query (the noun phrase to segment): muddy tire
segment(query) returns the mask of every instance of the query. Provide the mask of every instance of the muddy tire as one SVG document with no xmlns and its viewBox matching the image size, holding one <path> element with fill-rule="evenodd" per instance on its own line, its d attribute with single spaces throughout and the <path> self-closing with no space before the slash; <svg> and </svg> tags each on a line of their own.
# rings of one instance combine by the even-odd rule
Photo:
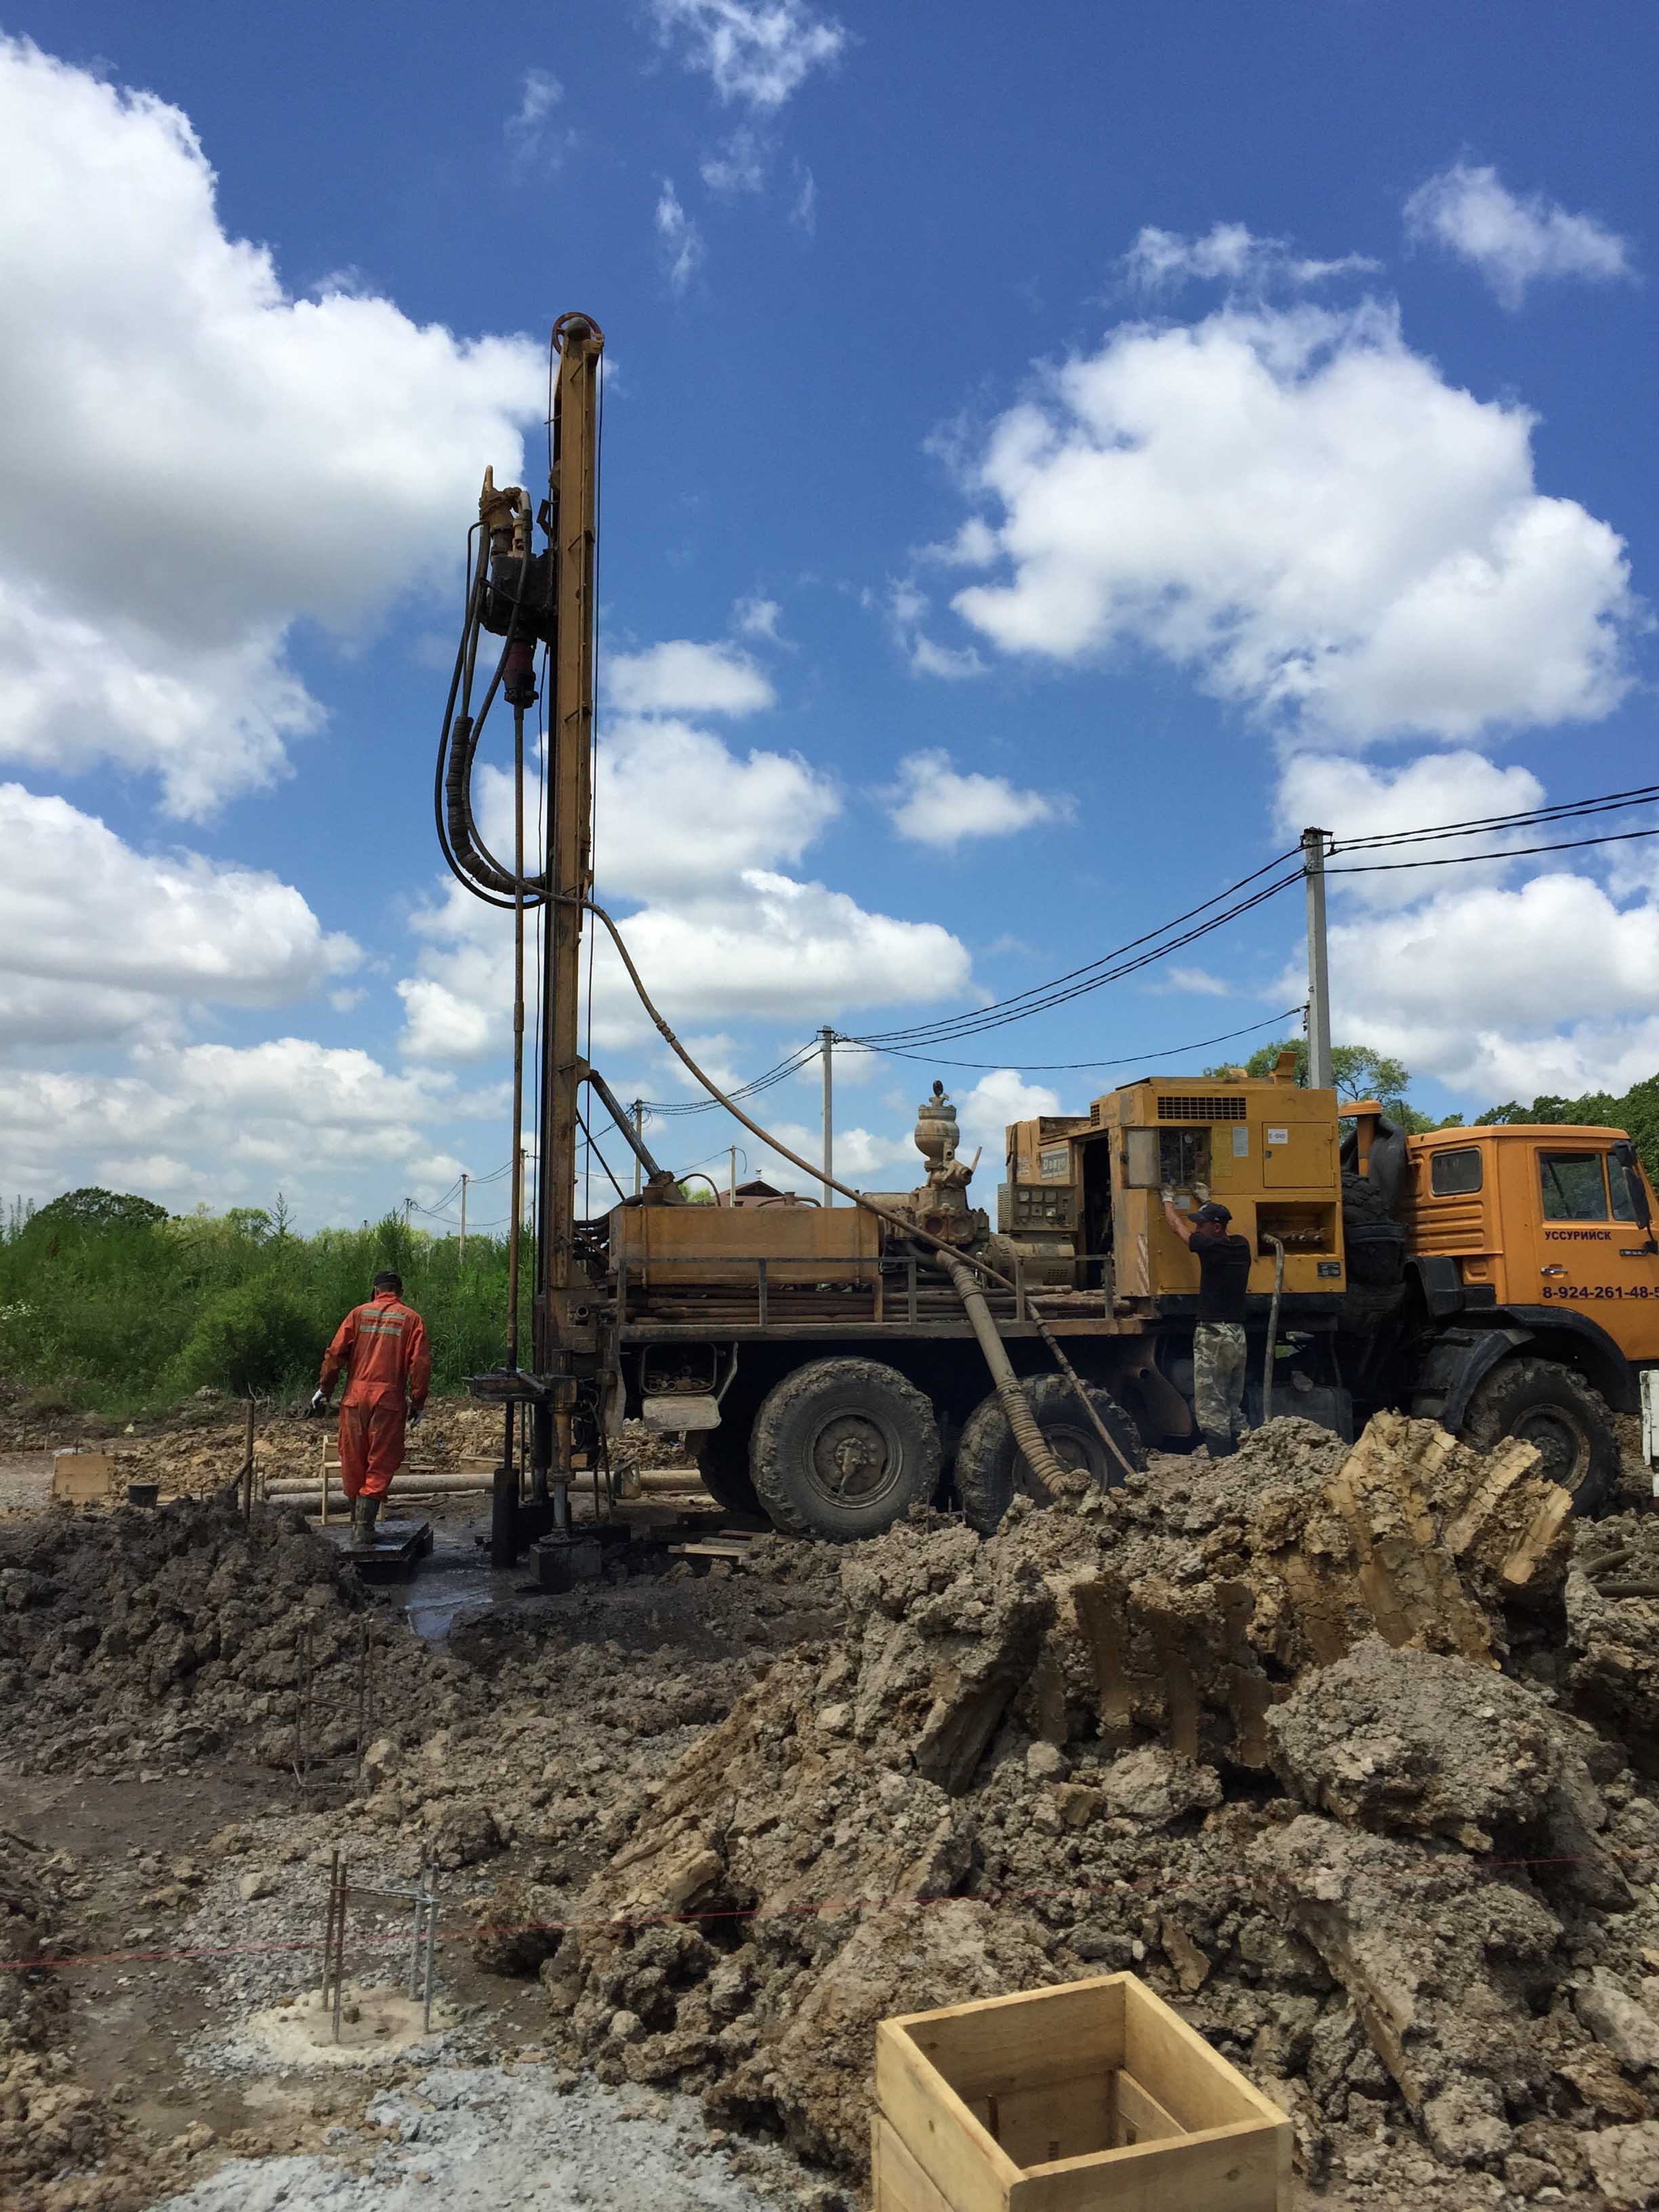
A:
<svg viewBox="0 0 1659 2212">
<path fill-rule="evenodd" d="M 1473 1393 L 1461 1433 L 1464 1440 L 1488 1451 L 1505 1437 L 1518 1437 L 1539 1448 L 1541 1472 L 1570 1492 L 1577 1515 L 1592 1519 L 1607 1510 L 1620 1472 L 1620 1449 L 1610 1414 L 1602 1399 L 1572 1370 L 1554 1361 L 1519 1357 L 1504 1359 Z"/>
<path fill-rule="evenodd" d="M 994 1391 L 976 1407 L 963 1428 L 956 1458 L 955 1478 L 965 1518 L 972 1527 L 988 1535 L 999 1526 L 1017 1492 L 1041 1504 L 1050 1503 L 1048 1490 L 1035 1478 L 1016 1442 L 1000 1400 Z M 1102 1490 L 1118 1486 L 1125 1479 L 1124 1469 L 1096 1433 L 1066 1377 L 1054 1373 L 1029 1380 L 1022 1387 L 1041 1432 L 1062 1464 L 1087 1470 Z M 1099 1386 L 1088 1386 L 1091 1401 L 1133 1468 L 1144 1468 L 1146 1458 L 1136 1423 L 1117 1400 Z"/>
<path fill-rule="evenodd" d="M 718 1504 L 730 1512 L 757 1516 L 762 1511 L 750 1472 L 749 1457 L 750 1437 L 744 1425 L 727 1419 L 716 1429 L 702 1433 L 696 1455 L 699 1481 Z"/>
<path fill-rule="evenodd" d="M 768 1395 L 755 1421 L 749 1466 L 761 1508 L 781 1533 L 848 1541 L 882 1533 L 915 1505 L 930 1502 L 939 1484 L 942 1457 L 939 1428 L 930 1400 L 894 1369 L 880 1363 L 854 1358 L 813 1361 L 785 1377 Z"/>
</svg>

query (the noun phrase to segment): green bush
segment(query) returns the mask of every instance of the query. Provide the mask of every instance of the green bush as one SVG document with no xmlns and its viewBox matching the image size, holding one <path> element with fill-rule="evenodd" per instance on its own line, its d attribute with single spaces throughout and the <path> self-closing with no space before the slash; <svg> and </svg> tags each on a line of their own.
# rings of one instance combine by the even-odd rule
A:
<svg viewBox="0 0 1659 2212">
<path fill-rule="evenodd" d="M 0 1383 L 123 1419 L 163 1407 L 201 1387 L 267 1395 L 313 1382 L 325 1349 L 347 1311 L 370 1297 L 373 1275 L 388 1266 L 402 1273 L 407 1297 L 426 1321 L 438 1391 L 463 1389 L 467 1376 L 499 1364 L 504 1346 L 507 1243 L 475 1232 L 463 1258 L 455 1238 L 437 1239 L 393 1218 L 361 1230 L 326 1230 L 302 1237 L 289 1229 L 284 1205 L 173 1218 L 126 1194 L 76 1192 L 32 1215 L 20 1205 L 0 1227 Z M 527 1239 L 521 1257 L 521 1333 L 527 1346 L 532 1257 Z"/>
<path fill-rule="evenodd" d="M 270 1394 L 299 1379 L 317 1364 L 317 1328 L 302 1304 L 269 1275 L 218 1293 L 204 1307 L 171 1370 L 170 1379 L 179 1395 L 205 1387 L 243 1395 Z"/>
</svg>

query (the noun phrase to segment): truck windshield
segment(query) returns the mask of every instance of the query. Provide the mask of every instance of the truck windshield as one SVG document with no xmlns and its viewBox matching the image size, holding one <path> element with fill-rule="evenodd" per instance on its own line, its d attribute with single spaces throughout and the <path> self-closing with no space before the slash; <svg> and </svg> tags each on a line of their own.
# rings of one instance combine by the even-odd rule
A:
<svg viewBox="0 0 1659 2212">
<path fill-rule="evenodd" d="M 1543 1218 L 1547 1220 L 1603 1221 L 1609 1218 L 1601 1156 L 1595 1152 L 1542 1152 L 1539 1154 Z"/>
</svg>

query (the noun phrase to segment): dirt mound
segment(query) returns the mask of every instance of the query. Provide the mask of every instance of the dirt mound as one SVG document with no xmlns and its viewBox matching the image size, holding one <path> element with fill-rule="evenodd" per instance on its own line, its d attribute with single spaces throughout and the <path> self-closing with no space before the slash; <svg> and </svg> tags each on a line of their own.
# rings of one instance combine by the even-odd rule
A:
<svg viewBox="0 0 1659 2212">
<path fill-rule="evenodd" d="M 327 1759 L 356 1746 L 357 1679 L 368 1606 L 331 1547 L 307 1530 L 298 1515 L 259 1510 L 247 1526 L 225 1505 L 180 1499 L 157 1510 L 124 1510 L 98 1517 L 58 1514 L 0 1524 L 0 1745 L 27 1771 L 118 1772 L 147 1759 L 177 1766 L 215 1749 L 279 1767 L 293 1757 L 307 1632 L 312 1672 L 311 1756 Z M 417 1646 L 399 1656 L 399 1704 L 428 1728 L 455 1705 L 454 1672 L 448 1662 Z"/>
<path fill-rule="evenodd" d="M 1618 1730 L 1651 1762 L 1656 1735 L 1659 1734 L 1659 1518 L 1627 1514 L 1579 1529 L 1571 1572 L 1566 1583 L 1568 1682 L 1582 1706 Z"/>
<path fill-rule="evenodd" d="M 63 2044 L 67 2006 L 63 1985 L 52 1973 L 13 1970 L 0 1973 L 0 2199 L 10 2212 L 135 2212 L 155 2193 L 144 2174 L 146 2154 L 120 2117 L 76 2078 Z M 58 1955 L 78 1948 L 72 1923 L 85 1887 L 64 1855 L 42 1851 L 16 1836 L 0 1830 L 0 1959 L 14 1960 Z"/>
<path fill-rule="evenodd" d="M 696 2087 L 718 2118 L 781 2130 L 798 2148 L 851 2171 L 862 2166 L 873 2026 L 884 2014 L 1123 1966 L 1139 1972 L 1294 2115 L 1303 2172 L 1401 2188 L 1435 2211 L 1588 2185 L 1593 2156 L 1638 2158 L 1643 2144 L 1592 2151 L 1604 2133 L 1649 2121 L 1644 2020 L 1659 1958 L 1659 1819 L 1611 1746 L 1494 1665 L 1510 1639 L 1500 1601 L 1540 1607 L 1562 1589 L 1568 1535 L 1525 1447 L 1471 1454 L 1431 1425 L 1394 1420 L 1349 1449 L 1305 1423 L 1277 1422 L 1230 1462 L 1158 1462 L 1121 1491 L 1042 1513 L 1018 1502 L 991 1540 L 924 1515 L 841 1555 L 842 1627 L 818 1652 L 784 1658 L 612 1820 L 608 1860 L 563 1916 L 572 1923 L 541 1969 L 564 2048 L 607 2079 Z M 518 1895 L 479 1953 L 529 1966 L 510 1919 L 548 1902 Z"/>
<path fill-rule="evenodd" d="M 1596 1840 L 1607 1824 L 1607 1809 L 1592 1777 L 1592 1762 L 1611 1779 L 1607 1748 L 1589 1729 L 1560 1717 L 1518 1683 L 1452 1656 L 1395 1650 L 1375 1637 L 1310 1678 L 1268 1717 L 1273 1765 L 1293 1796 L 1352 1826 L 1386 1833 L 1445 1836 L 1472 1851 L 1549 1863 L 1595 1903 L 1623 1911 L 1632 1903 L 1626 1879 Z"/>
</svg>

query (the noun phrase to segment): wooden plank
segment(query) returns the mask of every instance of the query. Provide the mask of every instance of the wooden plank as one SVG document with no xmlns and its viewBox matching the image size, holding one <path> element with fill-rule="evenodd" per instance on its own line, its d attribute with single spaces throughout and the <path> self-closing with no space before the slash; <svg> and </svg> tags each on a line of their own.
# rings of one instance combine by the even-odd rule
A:
<svg viewBox="0 0 1659 2212">
<path fill-rule="evenodd" d="M 1132 2073 L 1124 2068 L 1110 2077 L 1115 2126 L 1110 2148 L 1123 2148 L 1176 2137 L 1187 2132 L 1164 2106 L 1144 2087 Z"/>
<path fill-rule="evenodd" d="M 911 2154 L 899 2134 L 878 2109 L 872 2120 L 872 2212 L 954 2212 L 951 2206 Z"/>
<path fill-rule="evenodd" d="M 1279 2123 L 1284 2116 L 1176 2013 L 1137 1981 L 1131 1979 L 1125 1993 L 1123 2066 L 1188 2130 L 1209 2130 L 1243 2122 Z"/>
<path fill-rule="evenodd" d="M 675 1556 L 731 1559 L 744 1559 L 749 1555 L 748 1545 L 727 1540 L 710 1539 L 673 1544 L 668 1547 L 669 1552 Z"/>
<path fill-rule="evenodd" d="M 1094 2158 L 1063 2161 L 1026 2172 L 1010 2191 L 1009 2212 L 1291 2212 L 1290 2123 L 1277 2130 L 1252 2122 L 1179 2137 L 1171 2142 L 1109 2151 Z"/>
<path fill-rule="evenodd" d="M 1019 2170 L 989 2136 L 955 2091 L 933 2069 L 896 2021 L 880 2022 L 877 2030 L 876 2084 L 878 2106 L 923 2171 L 955 2212 L 1005 2212 L 1010 2189 L 1019 2179 Z"/>
<path fill-rule="evenodd" d="M 1133 1978 L 1119 1973 L 895 2019 L 885 2024 L 905 2036 L 966 2103 L 987 2095 L 1003 2095 L 1076 2078 L 1086 2072 L 1105 2073 L 1124 2063 L 1125 1984 Z"/>
</svg>

